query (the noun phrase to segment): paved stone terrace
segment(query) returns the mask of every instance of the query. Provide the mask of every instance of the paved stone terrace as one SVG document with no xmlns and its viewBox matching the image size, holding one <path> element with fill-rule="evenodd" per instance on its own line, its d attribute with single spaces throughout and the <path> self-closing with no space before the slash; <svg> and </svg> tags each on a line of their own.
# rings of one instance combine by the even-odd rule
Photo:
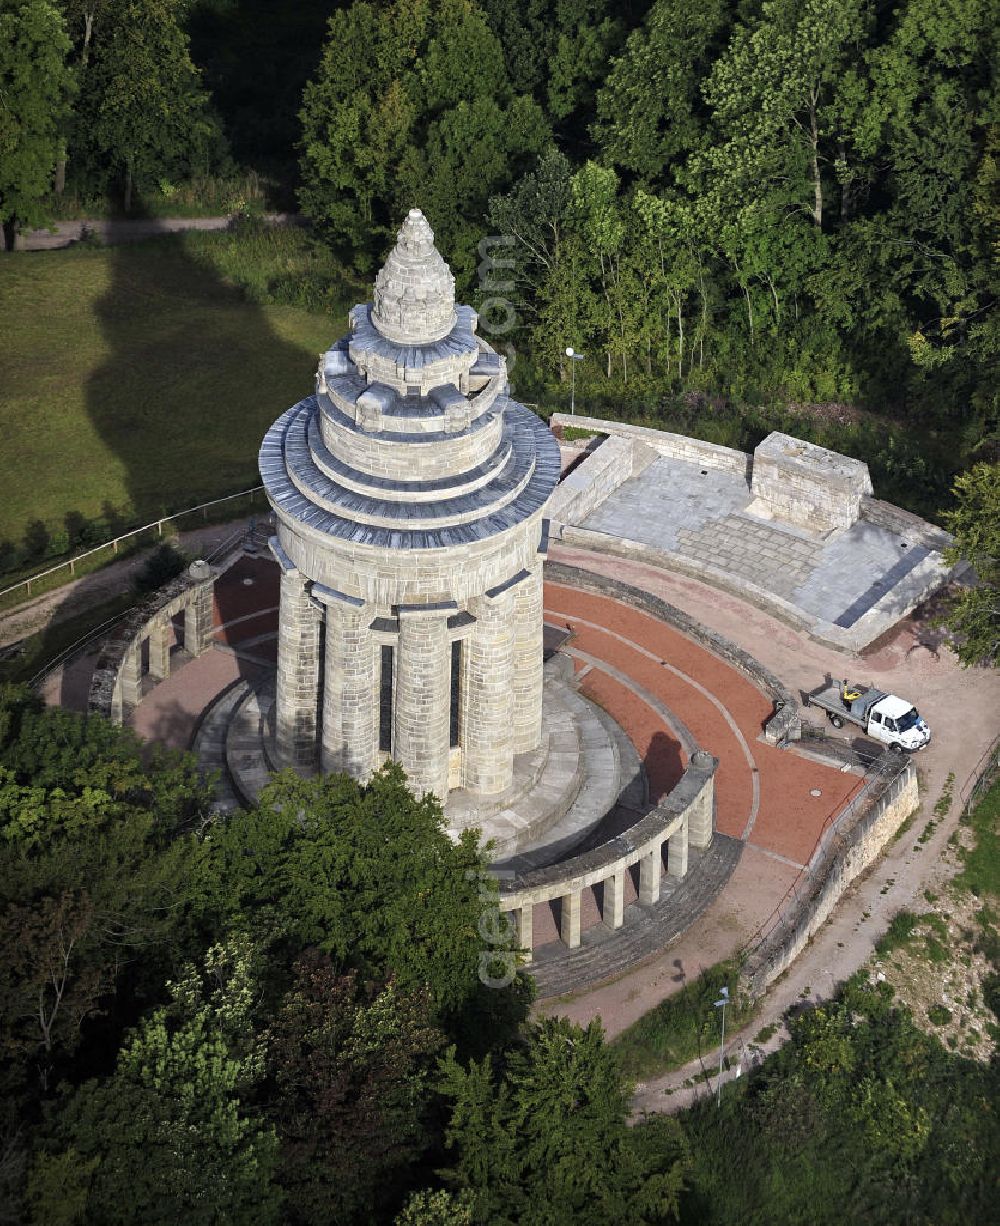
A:
<svg viewBox="0 0 1000 1226">
<path fill-rule="evenodd" d="M 900 609 L 907 607 L 908 584 L 920 580 L 914 575 L 933 554 L 925 545 L 865 520 L 822 538 L 794 525 L 761 519 L 747 513 L 751 490 L 743 475 L 661 455 L 615 490 L 578 526 L 686 559 L 785 600 L 806 620 L 850 631 L 887 593 L 898 592 Z"/>
</svg>

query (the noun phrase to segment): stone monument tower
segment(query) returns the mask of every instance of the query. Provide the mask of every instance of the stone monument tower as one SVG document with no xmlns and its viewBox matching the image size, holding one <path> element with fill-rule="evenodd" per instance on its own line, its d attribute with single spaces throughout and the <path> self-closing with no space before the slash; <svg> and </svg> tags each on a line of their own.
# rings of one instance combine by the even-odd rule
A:
<svg viewBox="0 0 1000 1226">
<path fill-rule="evenodd" d="M 559 477 L 559 449 L 544 423 L 509 396 L 504 358 L 476 335 L 477 313 L 455 302 L 454 279 L 421 212 L 413 209 L 399 231 L 397 244 L 376 279 L 373 304 L 355 306 L 350 314 L 351 332 L 320 357 L 315 393 L 285 412 L 268 431 L 260 451 L 260 470 L 278 526 L 270 547 L 282 568 L 273 754 L 278 763 L 303 770 L 344 771 L 363 781 L 389 756 L 401 762 L 415 791 L 432 791 L 443 799 L 453 786 L 491 797 L 511 786 L 515 755 L 535 750 L 542 737 L 542 569 L 548 531 L 542 510 Z"/>
</svg>

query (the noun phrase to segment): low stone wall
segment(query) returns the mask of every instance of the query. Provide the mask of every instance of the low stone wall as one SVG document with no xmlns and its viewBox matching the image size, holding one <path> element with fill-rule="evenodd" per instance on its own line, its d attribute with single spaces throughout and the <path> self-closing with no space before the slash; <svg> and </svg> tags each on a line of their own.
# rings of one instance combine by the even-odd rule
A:
<svg viewBox="0 0 1000 1226">
<path fill-rule="evenodd" d="M 866 497 L 861 500 L 860 517 L 864 521 L 903 537 L 912 545 L 918 545 L 941 553 L 955 543 L 953 536 L 943 529 L 929 523 L 913 513 L 890 503 L 871 497 Z"/>
<path fill-rule="evenodd" d="M 519 946 L 530 963 L 532 944 L 532 915 L 534 906 L 560 899 L 561 940 L 572 950 L 580 945 L 580 908 L 582 891 L 603 882 L 602 922 L 612 930 L 624 924 L 624 874 L 635 864 L 640 863 L 639 904 L 650 906 L 659 900 L 663 867 L 663 844 L 668 844 L 668 875 L 682 879 L 687 873 L 689 845 L 703 849 L 711 846 L 715 825 L 714 777 L 719 761 L 704 750 L 695 751 L 681 779 L 653 810 L 638 821 L 635 826 L 598 847 L 552 865 L 500 879 L 500 911 L 515 915 Z"/>
<path fill-rule="evenodd" d="M 916 768 L 912 761 L 901 762 L 898 773 L 875 780 L 862 806 L 853 806 L 828 833 L 810 860 L 803 896 L 780 922 L 749 955 L 741 975 L 741 990 L 752 998 L 759 997 L 772 982 L 786 970 L 826 920 L 849 885 L 872 865 L 908 816 L 915 811 L 919 802 Z"/>
<path fill-rule="evenodd" d="M 184 612 L 184 648 L 192 657 L 201 654 L 210 644 L 213 627 L 213 591 L 217 572 L 205 562 L 192 564 L 183 574 L 162 587 L 147 601 L 135 609 L 119 624 L 114 633 L 104 644 L 92 677 L 87 709 L 118 724 L 123 724 L 141 700 L 144 675 L 159 681 L 169 675 L 173 617 Z M 148 669 L 143 673 L 143 644 L 148 642 Z"/>
<path fill-rule="evenodd" d="M 607 434 L 611 438 L 626 439 L 648 448 L 656 455 L 673 458 L 708 468 L 733 472 L 742 475 L 749 483 L 752 458 L 747 453 L 690 437 L 619 422 L 582 416 L 558 413 L 551 416 L 550 425 L 557 437 L 564 428 L 577 428 Z"/>
<path fill-rule="evenodd" d="M 571 471 L 560 482 L 548 501 L 546 513 L 551 523 L 559 525 L 584 521 L 614 491 L 638 471 L 635 466 L 635 449 L 633 441 L 615 435 L 604 440 Z"/>
</svg>

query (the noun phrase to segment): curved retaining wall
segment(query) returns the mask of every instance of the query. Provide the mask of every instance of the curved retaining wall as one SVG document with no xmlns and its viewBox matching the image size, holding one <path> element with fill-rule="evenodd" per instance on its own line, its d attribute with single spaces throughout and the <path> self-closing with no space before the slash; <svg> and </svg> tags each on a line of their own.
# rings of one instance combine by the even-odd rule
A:
<svg viewBox="0 0 1000 1226">
<path fill-rule="evenodd" d="M 200 655 L 210 644 L 213 626 L 213 594 L 215 580 L 221 571 L 204 564 L 207 574 L 194 576 L 188 570 L 161 588 L 147 601 L 132 611 L 119 625 L 103 647 L 92 677 L 87 709 L 122 725 L 141 700 L 144 678 L 151 677 L 154 683 L 170 675 L 173 634 L 172 620 L 180 614 L 184 615 L 183 647 L 190 657 Z"/>
<path fill-rule="evenodd" d="M 804 895 L 749 954 L 741 974 L 740 989 L 752 998 L 760 996 L 770 984 L 785 971 L 828 917 L 848 886 L 871 866 L 919 802 L 916 766 L 907 760 L 896 774 L 882 777 L 866 798 L 867 803 L 847 830 L 834 827 L 816 850 L 808 866 L 809 878 Z"/>
<path fill-rule="evenodd" d="M 580 910 L 582 891 L 603 882 L 603 923 L 613 930 L 624 924 L 625 873 L 638 862 L 640 866 L 638 903 L 648 906 L 659 901 L 663 866 L 663 845 L 668 847 L 667 873 L 677 878 L 687 875 L 688 847 L 709 848 L 715 829 L 714 777 L 719 761 L 706 751 L 695 751 L 681 779 L 656 807 L 627 831 L 600 846 L 556 864 L 500 879 L 500 910 L 515 915 L 519 947 L 531 961 L 533 906 L 560 900 L 561 939 L 572 950 L 580 945 Z"/>
</svg>

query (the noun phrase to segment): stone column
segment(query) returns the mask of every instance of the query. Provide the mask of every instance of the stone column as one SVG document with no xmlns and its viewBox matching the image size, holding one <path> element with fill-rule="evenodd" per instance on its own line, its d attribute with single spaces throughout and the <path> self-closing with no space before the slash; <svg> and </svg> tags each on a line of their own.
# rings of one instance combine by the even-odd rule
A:
<svg viewBox="0 0 1000 1226">
<path fill-rule="evenodd" d="M 668 838 L 668 875 L 677 878 L 682 878 L 687 875 L 688 863 L 688 819 L 684 816 L 677 831 Z"/>
<path fill-rule="evenodd" d="M 400 632 L 395 668 L 394 755 L 406 771 L 411 789 L 417 794 L 432 792 L 442 800 L 447 798 L 449 768 L 450 650 L 447 617 L 453 606 L 444 611 L 440 609 L 399 606 Z"/>
<path fill-rule="evenodd" d="M 560 903 L 560 936 L 565 945 L 570 949 L 578 948 L 580 940 L 581 890 L 574 890 L 569 894 L 562 896 Z"/>
<path fill-rule="evenodd" d="M 170 674 L 170 649 L 173 636 L 171 623 L 165 619 L 161 619 L 152 623 L 149 629 L 149 676 L 159 680 L 166 679 Z"/>
<path fill-rule="evenodd" d="M 718 762 L 712 755 L 703 750 L 698 750 L 692 756 L 690 765 L 712 772 L 695 799 L 689 807 L 688 821 L 690 845 L 703 849 L 710 847 L 713 839 L 715 819 L 714 774 Z"/>
<path fill-rule="evenodd" d="M 617 929 L 623 925 L 624 915 L 625 868 L 620 868 L 611 876 L 605 879 L 603 883 L 603 894 L 602 921 L 608 928 Z"/>
<path fill-rule="evenodd" d="M 660 893 L 662 861 L 662 852 L 661 845 L 657 844 L 652 850 L 642 857 L 640 865 L 639 903 L 649 907 L 659 901 Z"/>
<path fill-rule="evenodd" d="M 531 962 L 533 939 L 533 906 L 532 902 L 527 902 L 515 912 L 518 946 L 524 953 L 524 959 L 526 964 Z"/>
<path fill-rule="evenodd" d="M 539 563 L 539 567 L 512 589 L 514 604 L 513 683 L 513 753 L 518 754 L 531 751 L 541 743 L 542 731 L 543 602 L 542 591 L 542 569 Z"/>
<path fill-rule="evenodd" d="M 134 712 L 142 697 L 142 642 L 138 641 L 131 645 L 125 653 L 125 657 L 121 664 L 121 713 L 124 721 Z"/>
<path fill-rule="evenodd" d="M 280 589 L 277 676 L 275 708 L 275 748 L 278 761 L 282 765 L 308 769 L 315 766 L 317 757 L 317 720 L 319 696 L 319 653 L 320 617 L 308 594 L 305 577 L 294 567 L 282 570 Z"/>
<path fill-rule="evenodd" d="M 513 778 L 512 679 L 514 653 L 513 594 L 508 590 L 494 597 L 483 596 L 470 603 L 470 611 L 477 620 L 471 634 L 463 643 L 464 675 L 461 689 L 463 708 L 459 729 L 460 742 L 463 753 L 463 785 L 471 791 L 485 796 L 498 794 L 510 786 Z"/>
<path fill-rule="evenodd" d="M 369 629 L 371 612 L 362 602 L 346 601 L 326 604 L 325 661 L 323 689 L 322 767 L 325 772 L 343 771 L 362 782 L 367 780 L 377 765 L 378 729 L 378 683 L 377 670 L 378 648 Z"/>
<path fill-rule="evenodd" d="M 192 577 L 207 576 L 190 592 L 184 612 L 184 650 L 193 656 L 198 656 L 211 645 L 214 627 L 213 622 L 214 580 L 211 577 L 211 569 L 206 562 L 194 562 L 190 569 Z"/>
</svg>

